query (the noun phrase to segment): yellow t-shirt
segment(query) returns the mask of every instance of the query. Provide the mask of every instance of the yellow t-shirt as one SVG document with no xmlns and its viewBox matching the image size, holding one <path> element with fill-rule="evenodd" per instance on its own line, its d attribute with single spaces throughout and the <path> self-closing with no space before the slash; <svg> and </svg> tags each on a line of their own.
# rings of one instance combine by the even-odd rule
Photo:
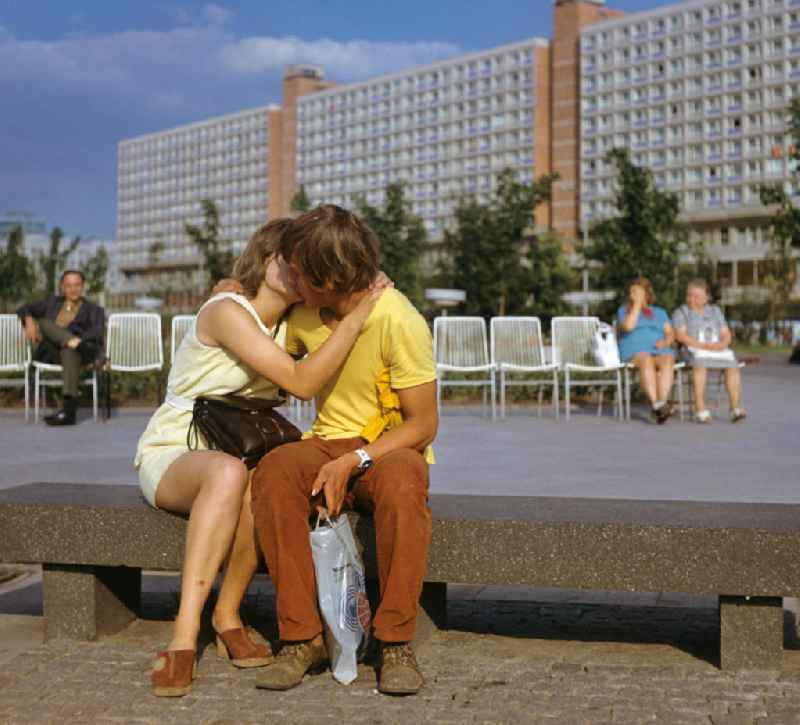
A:
<svg viewBox="0 0 800 725">
<path fill-rule="evenodd" d="M 347 359 L 316 396 L 317 416 L 307 436 L 316 436 L 326 439 L 338 439 L 363 436 L 365 430 L 384 410 L 380 397 L 379 384 L 387 375 L 391 390 L 406 389 L 437 380 L 432 350 L 432 337 L 426 321 L 403 294 L 392 288 L 384 292 L 363 327 Z M 331 335 L 331 330 L 322 322 L 318 310 L 296 305 L 289 316 L 285 343 L 287 352 L 296 356 L 315 351 Z M 430 448 L 425 457 L 432 463 Z"/>
</svg>

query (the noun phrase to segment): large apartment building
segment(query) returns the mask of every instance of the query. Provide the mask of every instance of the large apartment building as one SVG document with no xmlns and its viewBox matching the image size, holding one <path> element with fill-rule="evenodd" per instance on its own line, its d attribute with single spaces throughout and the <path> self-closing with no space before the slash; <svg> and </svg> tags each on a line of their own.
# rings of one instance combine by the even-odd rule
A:
<svg viewBox="0 0 800 725">
<path fill-rule="evenodd" d="M 614 174 L 602 158 L 613 147 L 628 147 L 636 164 L 651 168 L 658 186 L 678 194 L 694 236 L 708 241 L 721 281 L 733 289 L 756 287 L 766 271 L 764 259 L 768 242 L 768 214 L 759 199 L 759 184 L 786 181 L 790 176 L 786 111 L 790 99 L 800 93 L 800 2 L 796 0 L 704 0 L 673 5 L 597 23 L 581 30 L 581 175 L 580 216 L 586 222 L 609 214 Z"/>
<path fill-rule="evenodd" d="M 271 169 L 270 121 L 281 112 L 276 106 L 265 106 L 123 141 L 118 146 L 117 242 L 115 252 L 115 263 L 119 271 L 116 288 L 110 291 L 115 305 L 131 305 L 135 296 L 158 293 L 170 296 L 173 304 L 194 302 L 194 291 L 203 287 L 200 255 L 185 233 L 185 223 L 202 224 L 202 199 L 214 199 L 220 212 L 221 236 L 232 241 L 234 251 L 240 251 L 251 233 L 264 221 L 270 202 L 269 176 Z"/>
<path fill-rule="evenodd" d="M 543 39 L 535 39 L 375 79 L 304 96 L 297 102 L 297 142 L 295 182 L 304 186 L 313 204 L 326 201 L 352 207 L 358 197 L 380 206 L 388 183 L 403 181 L 431 237 L 438 238 L 451 215 L 455 199 L 466 193 L 487 196 L 494 186 L 497 173 L 506 166 L 515 169 L 522 180 L 533 180 L 534 170 L 549 170 L 549 43 Z M 541 214 L 541 224 L 549 224 L 548 214 Z"/>
<path fill-rule="evenodd" d="M 522 181 L 553 172 L 560 174 L 551 203 L 537 209 L 535 226 L 557 230 L 569 246 L 582 237 L 592 220 L 609 213 L 613 179 L 602 158 L 611 147 L 627 146 L 636 162 L 651 168 L 660 187 L 679 193 L 694 234 L 709 240 L 720 278 L 733 288 L 755 286 L 764 271 L 768 218 L 757 197 L 759 182 L 789 179 L 785 117 L 789 99 L 800 89 L 800 0 L 693 0 L 630 15 L 607 8 L 602 0 L 554 0 L 552 40 L 535 38 L 352 84 L 338 85 L 324 80 L 321 67 L 289 66 L 284 82 L 282 104 L 244 111 L 119 143 L 118 237 L 121 278 L 119 304 L 130 304 L 133 296 L 168 285 L 196 289 L 201 278 L 200 259 L 183 232 L 185 222 L 198 222 L 201 198 L 215 199 L 222 213 L 223 233 L 238 251 L 263 220 L 288 213 L 293 195 L 302 184 L 312 201 L 353 205 L 357 196 L 380 205 L 388 182 L 403 181 L 432 239 L 439 238 L 451 218 L 454 202 L 463 194 L 489 195 L 501 168 L 512 167 Z"/>
</svg>

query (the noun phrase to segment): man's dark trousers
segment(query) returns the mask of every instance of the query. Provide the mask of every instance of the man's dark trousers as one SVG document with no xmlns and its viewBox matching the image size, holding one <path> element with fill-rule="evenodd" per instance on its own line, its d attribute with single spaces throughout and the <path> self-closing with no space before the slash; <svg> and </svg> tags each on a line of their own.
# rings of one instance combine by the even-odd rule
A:
<svg viewBox="0 0 800 725">
<path fill-rule="evenodd" d="M 47 318 L 42 318 L 37 321 L 43 339 L 35 353 L 35 359 L 42 362 L 61 365 L 63 369 L 63 394 L 68 397 L 77 397 L 80 372 L 82 366 L 95 361 L 98 354 L 98 346 L 92 342 L 83 342 L 74 349 L 66 346 L 66 342 L 75 336 L 68 329 L 60 327 Z"/>
</svg>

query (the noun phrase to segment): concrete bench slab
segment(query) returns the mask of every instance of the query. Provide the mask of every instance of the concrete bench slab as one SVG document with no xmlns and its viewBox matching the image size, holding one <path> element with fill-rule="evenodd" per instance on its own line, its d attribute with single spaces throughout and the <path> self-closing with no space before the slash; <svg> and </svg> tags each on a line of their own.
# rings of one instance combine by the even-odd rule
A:
<svg viewBox="0 0 800 725">
<path fill-rule="evenodd" d="M 720 603 L 720 665 L 726 669 L 780 668 L 783 639 L 782 597 L 800 594 L 800 505 L 572 498 L 432 495 L 433 532 L 420 621 L 421 630 L 445 626 L 446 584 L 490 584 L 648 592 L 676 592 L 718 595 Z M 148 507 L 134 486 L 36 483 L 0 491 L 0 562 L 42 563 L 47 637 L 90 639 L 119 630 L 138 612 L 142 569 L 173 571 L 181 569 L 186 519 Z M 362 543 L 368 572 L 374 572 L 374 534 L 370 517 L 350 516 L 357 538 Z"/>
</svg>

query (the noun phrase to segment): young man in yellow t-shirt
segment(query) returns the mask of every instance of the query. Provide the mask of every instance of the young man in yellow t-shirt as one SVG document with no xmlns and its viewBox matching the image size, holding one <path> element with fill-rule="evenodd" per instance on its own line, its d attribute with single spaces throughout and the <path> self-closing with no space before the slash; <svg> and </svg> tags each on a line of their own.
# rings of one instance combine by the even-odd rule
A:
<svg viewBox="0 0 800 725">
<path fill-rule="evenodd" d="M 274 664 L 268 665 L 256 682 L 265 689 L 288 689 L 300 683 L 305 673 L 327 661 L 317 600 L 315 576 L 309 540 L 309 517 L 318 504 L 335 516 L 344 507 L 355 507 L 374 515 L 381 601 L 374 620 L 374 634 L 381 644 L 379 690 L 397 695 L 417 692 L 424 683 L 411 650 L 432 525 L 427 502 L 429 449 L 438 427 L 432 342 L 427 323 L 400 291 L 386 290 L 368 319 L 346 362 L 316 398 L 318 416 L 304 440 L 277 448 L 261 460 L 252 478 L 252 503 L 256 530 L 276 591 L 279 628 L 283 646 Z M 286 344 L 288 352 L 299 356 L 318 348 L 348 311 L 365 295 L 378 272 L 378 244 L 373 232 L 352 213 L 327 204 L 297 218 L 285 236 L 282 252 L 297 276 L 297 287 L 306 304 L 293 309 L 288 320 Z"/>
</svg>

